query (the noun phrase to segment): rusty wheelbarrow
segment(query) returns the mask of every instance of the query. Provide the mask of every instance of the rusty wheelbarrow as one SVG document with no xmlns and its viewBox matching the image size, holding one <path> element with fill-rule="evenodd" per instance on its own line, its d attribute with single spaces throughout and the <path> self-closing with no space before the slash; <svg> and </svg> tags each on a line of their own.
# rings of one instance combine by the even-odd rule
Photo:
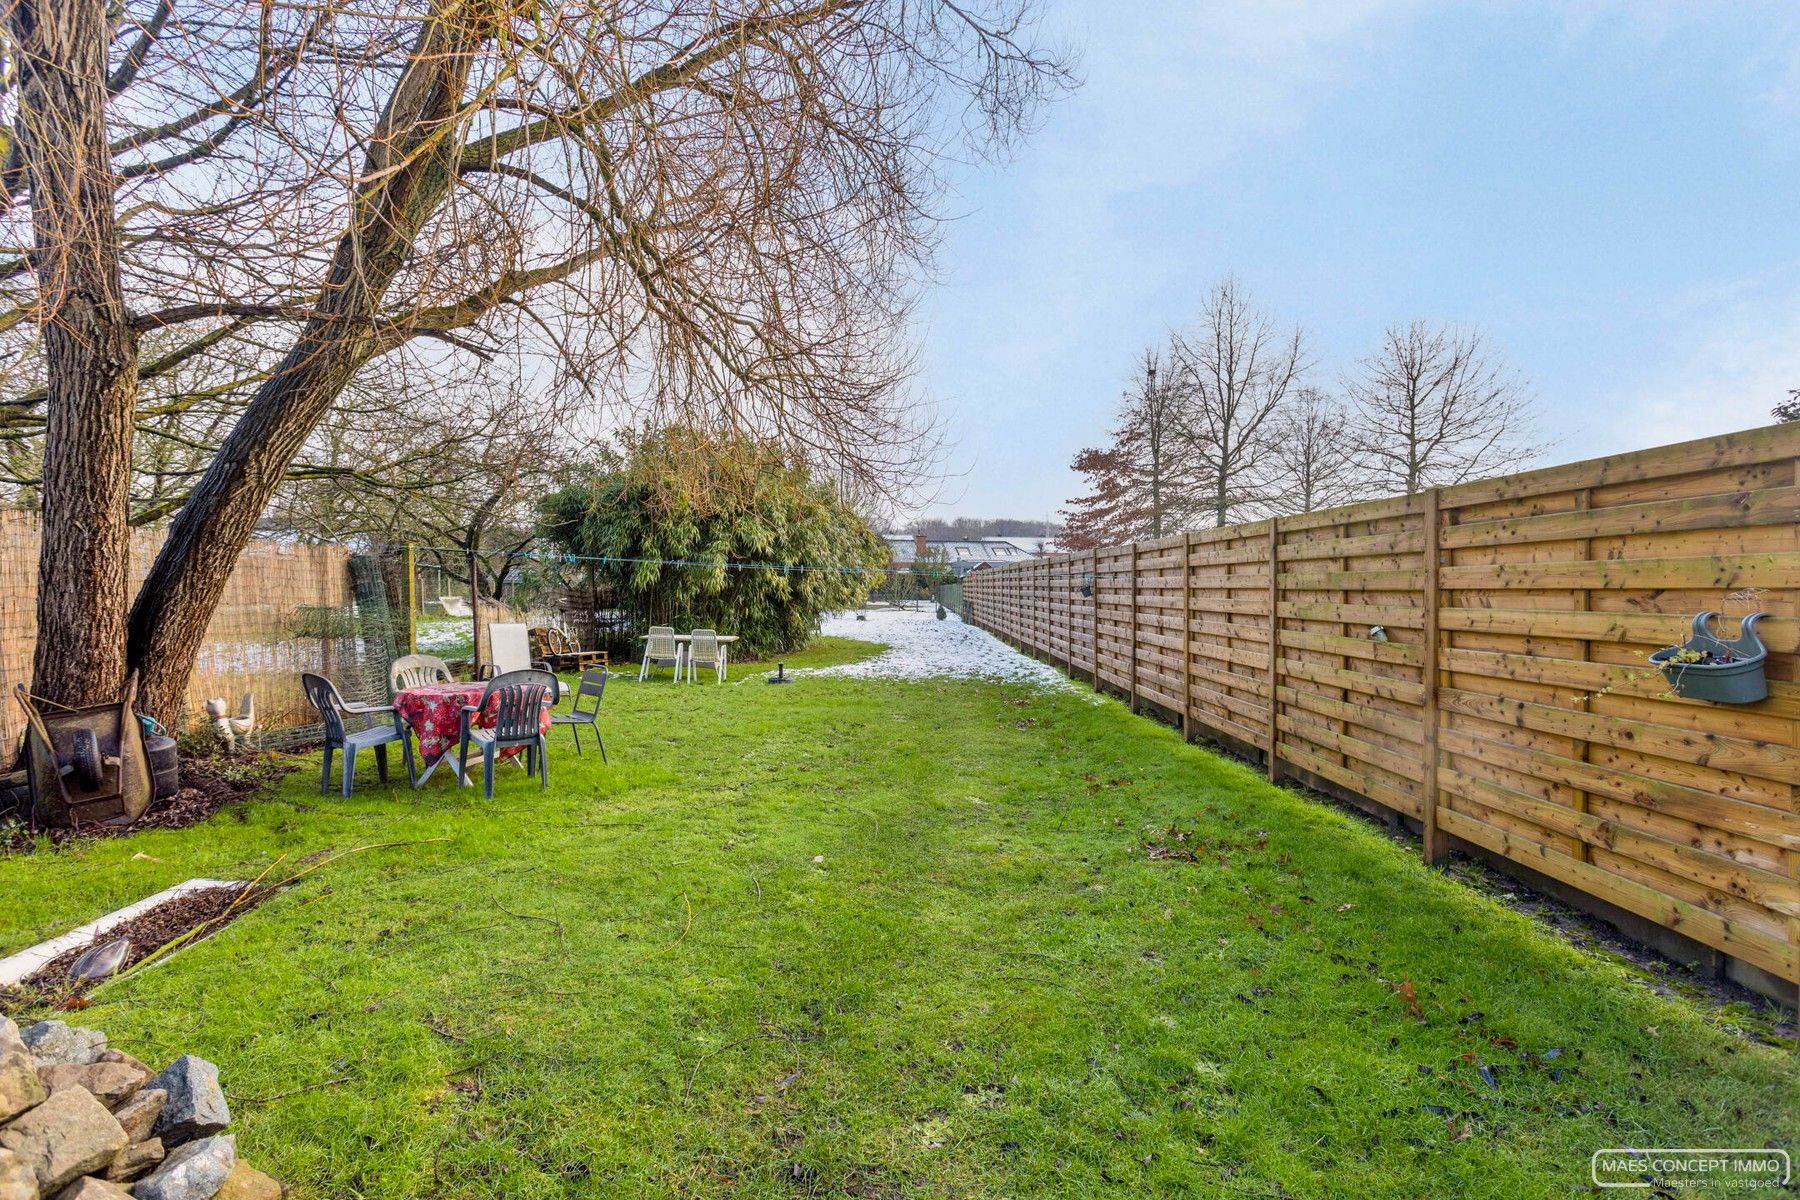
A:
<svg viewBox="0 0 1800 1200">
<path fill-rule="evenodd" d="M 128 677 L 121 700 L 113 703 L 74 709 L 32 696 L 23 684 L 16 685 L 16 697 L 26 713 L 26 768 L 31 789 L 33 818 L 37 824 L 62 827 L 109 822 L 130 823 L 141 817 L 154 799 L 154 780 L 141 722 L 134 711 L 137 689 L 136 672 Z"/>
</svg>

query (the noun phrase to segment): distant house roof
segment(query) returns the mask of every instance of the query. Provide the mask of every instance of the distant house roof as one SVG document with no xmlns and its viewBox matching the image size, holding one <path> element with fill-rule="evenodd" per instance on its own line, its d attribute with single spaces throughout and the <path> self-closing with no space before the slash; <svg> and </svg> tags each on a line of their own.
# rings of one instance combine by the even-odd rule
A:
<svg viewBox="0 0 1800 1200">
<path fill-rule="evenodd" d="M 993 566 L 1022 561 L 1035 556 L 1035 551 L 1017 543 L 1035 540 L 1000 537 L 975 539 L 925 539 L 925 547 L 928 554 L 937 558 L 951 568 L 959 578 L 978 566 Z M 883 536 L 890 546 L 893 564 L 897 566 L 909 566 L 917 559 L 919 538 L 911 534 L 888 534 Z"/>
</svg>

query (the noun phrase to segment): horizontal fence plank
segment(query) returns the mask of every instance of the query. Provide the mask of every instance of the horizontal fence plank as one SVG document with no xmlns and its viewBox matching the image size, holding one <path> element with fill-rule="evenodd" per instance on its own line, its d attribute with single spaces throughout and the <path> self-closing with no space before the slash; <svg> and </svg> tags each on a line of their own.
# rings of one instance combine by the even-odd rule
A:
<svg viewBox="0 0 1800 1200">
<path fill-rule="evenodd" d="M 1763 555 L 1726 555 L 1641 559 L 1615 559 L 1586 561 L 1501 563 L 1444 568 L 1440 579 L 1445 590 L 1525 588 L 1538 589 L 1636 588 L 1674 588 L 1731 589 L 1751 586 L 1759 581 L 1783 581 L 1791 585 L 1800 575 L 1800 554 L 1771 554 Z"/>
<path fill-rule="evenodd" d="M 1787 524 L 1800 520 L 1800 488 L 1788 487 L 1739 492 L 1535 516 L 1505 518 L 1446 526 L 1441 543 L 1448 549 L 1505 543 L 1571 541 L 1597 537 L 1717 529 L 1770 524 Z"/>
</svg>

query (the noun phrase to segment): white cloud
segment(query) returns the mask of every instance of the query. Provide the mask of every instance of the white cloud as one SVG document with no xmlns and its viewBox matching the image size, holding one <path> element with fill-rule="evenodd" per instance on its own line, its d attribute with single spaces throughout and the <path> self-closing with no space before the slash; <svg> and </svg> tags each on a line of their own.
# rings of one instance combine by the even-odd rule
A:
<svg viewBox="0 0 1800 1200">
<path fill-rule="evenodd" d="M 1105 38 L 1094 37 L 1080 22 L 1071 22 L 1074 39 L 1094 47 L 1083 62 L 1088 86 L 1050 119 L 1075 126 L 1059 142 L 1082 161 L 1084 184 L 1104 177 L 1112 191 L 1177 183 L 1240 151 L 1257 139 L 1292 129 L 1323 104 L 1366 62 L 1366 51 L 1390 36 L 1396 23 L 1428 8 L 1424 0 L 1215 0 L 1211 3 L 1169 6 L 1110 3 L 1086 25 L 1103 21 L 1110 27 Z M 1157 110 L 1207 115 L 1172 136 L 1168 123 L 1140 118 Z"/>
<path fill-rule="evenodd" d="M 1768 424 L 1772 407 L 1800 385 L 1800 265 L 1694 293 L 1671 305 L 1670 327 L 1691 329 L 1691 334 L 1671 346 L 1662 363 L 1652 364 L 1650 381 L 1621 389 L 1610 409 L 1616 416 L 1611 433 L 1612 449 L 1647 447 L 1698 438 Z"/>
</svg>

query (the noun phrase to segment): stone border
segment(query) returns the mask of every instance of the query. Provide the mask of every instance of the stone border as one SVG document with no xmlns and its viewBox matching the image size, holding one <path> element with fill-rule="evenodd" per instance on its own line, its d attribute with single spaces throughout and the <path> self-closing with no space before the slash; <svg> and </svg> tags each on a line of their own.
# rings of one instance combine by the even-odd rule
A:
<svg viewBox="0 0 1800 1200">
<path fill-rule="evenodd" d="M 0 988 L 23 983 L 69 950 L 87 945 L 100 935 L 173 899 L 191 892 L 223 887 L 243 887 L 242 882 L 197 878 L 170 887 L 63 934 L 0 960 Z"/>
</svg>

